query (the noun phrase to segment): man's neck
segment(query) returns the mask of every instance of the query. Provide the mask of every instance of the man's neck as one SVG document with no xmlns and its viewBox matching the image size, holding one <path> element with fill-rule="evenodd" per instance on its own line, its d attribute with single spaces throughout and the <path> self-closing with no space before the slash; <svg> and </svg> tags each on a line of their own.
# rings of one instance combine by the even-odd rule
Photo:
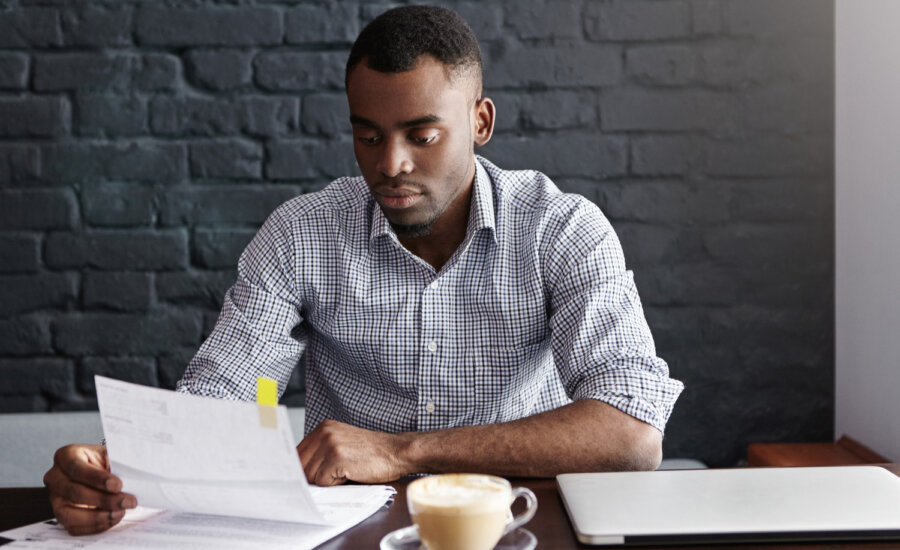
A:
<svg viewBox="0 0 900 550">
<path fill-rule="evenodd" d="M 474 186 L 474 174 L 473 181 L 435 222 L 427 236 L 419 237 L 406 237 L 398 235 L 398 239 L 405 248 L 431 265 L 436 271 L 440 271 L 443 266 L 450 258 L 462 243 L 466 236 Z"/>
</svg>

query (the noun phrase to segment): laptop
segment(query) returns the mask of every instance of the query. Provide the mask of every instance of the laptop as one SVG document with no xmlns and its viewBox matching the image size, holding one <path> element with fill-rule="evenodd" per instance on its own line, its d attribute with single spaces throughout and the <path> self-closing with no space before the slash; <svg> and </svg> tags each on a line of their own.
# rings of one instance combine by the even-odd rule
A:
<svg viewBox="0 0 900 550">
<path fill-rule="evenodd" d="M 751 468 L 569 474 L 557 475 L 559 491 L 579 541 L 593 545 L 634 545 L 863 540 L 900 540 L 900 478 L 884 468 L 873 466 L 839 466 L 835 467 Z"/>
</svg>

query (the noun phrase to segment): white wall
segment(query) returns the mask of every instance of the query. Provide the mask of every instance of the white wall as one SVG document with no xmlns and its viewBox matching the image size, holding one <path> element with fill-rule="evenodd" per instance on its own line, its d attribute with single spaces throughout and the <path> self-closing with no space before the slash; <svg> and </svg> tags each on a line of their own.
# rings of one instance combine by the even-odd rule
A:
<svg viewBox="0 0 900 550">
<path fill-rule="evenodd" d="M 900 0 L 836 0 L 836 436 L 847 433 L 893 461 L 900 461 Z"/>
</svg>

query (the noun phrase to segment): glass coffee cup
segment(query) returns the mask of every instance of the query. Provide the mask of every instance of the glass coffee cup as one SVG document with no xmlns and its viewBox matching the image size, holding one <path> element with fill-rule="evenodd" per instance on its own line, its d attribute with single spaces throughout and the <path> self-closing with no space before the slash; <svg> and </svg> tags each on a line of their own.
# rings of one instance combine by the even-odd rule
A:
<svg viewBox="0 0 900 550">
<path fill-rule="evenodd" d="M 479 474 L 441 474 L 418 479 L 410 483 L 407 489 L 408 508 L 420 540 L 428 550 L 491 550 L 502 537 L 531 520 L 536 512 L 537 500 L 533 492 L 523 487 L 512 488 L 507 480 L 499 477 Z M 525 498 L 526 510 L 513 518 L 510 509 L 511 504 L 518 498 Z"/>
</svg>

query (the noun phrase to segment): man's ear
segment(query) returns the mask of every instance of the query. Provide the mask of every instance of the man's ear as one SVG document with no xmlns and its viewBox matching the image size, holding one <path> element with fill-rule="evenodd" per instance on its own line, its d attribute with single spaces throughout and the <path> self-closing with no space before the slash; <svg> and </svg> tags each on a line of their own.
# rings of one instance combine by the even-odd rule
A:
<svg viewBox="0 0 900 550">
<path fill-rule="evenodd" d="M 478 146 L 482 146 L 489 142 L 493 132 L 495 119 L 495 107 L 491 99 L 486 97 L 483 97 L 475 101 L 474 110 L 475 121 L 474 132 L 474 144 Z"/>
</svg>

